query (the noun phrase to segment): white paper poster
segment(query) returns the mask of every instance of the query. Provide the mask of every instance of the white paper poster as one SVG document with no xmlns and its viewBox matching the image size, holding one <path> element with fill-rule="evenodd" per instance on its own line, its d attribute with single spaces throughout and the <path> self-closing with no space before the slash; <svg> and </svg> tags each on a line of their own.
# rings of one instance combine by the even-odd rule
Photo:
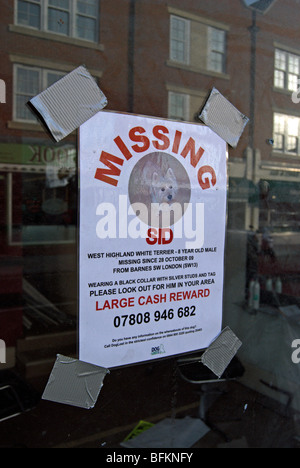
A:
<svg viewBox="0 0 300 468">
<path fill-rule="evenodd" d="M 80 360 L 108 368 L 191 352 L 208 347 L 211 342 L 221 332 L 222 316 L 227 179 L 227 144 L 207 127 L 201 125 L 111 112 L 101 111 L 80 127 L 80 236 L 79 259 L 79 326 Z"/>
</svg>

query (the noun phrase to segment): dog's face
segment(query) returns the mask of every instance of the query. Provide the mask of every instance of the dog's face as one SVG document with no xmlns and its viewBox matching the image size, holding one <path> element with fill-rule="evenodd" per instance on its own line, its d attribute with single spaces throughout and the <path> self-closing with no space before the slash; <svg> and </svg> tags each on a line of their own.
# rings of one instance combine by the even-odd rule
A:
<svg viewBox="0 0 300 468">
<path fill-rule="evenodd" d="M 165 176 L 163 176 L 157 172 L 154 172 L 152 178 L 152 184 L 151 189 L 152 197 L 152 201 L 156 203 L 166 203 L 170 204 L 173 203 L 177 190 L 177 182 L 173 170 L 169 168 Z"/>
</svg>

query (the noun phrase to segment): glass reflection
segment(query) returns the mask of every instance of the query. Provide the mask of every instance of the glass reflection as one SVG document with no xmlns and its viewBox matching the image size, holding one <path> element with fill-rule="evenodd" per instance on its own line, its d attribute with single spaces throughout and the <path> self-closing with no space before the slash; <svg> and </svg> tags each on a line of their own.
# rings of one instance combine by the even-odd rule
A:
<svg viewBox="0 0 300 468">
<path fill-rule="evenodd" d="M 7 100 L 1 99 L 0 164 L 0 299 L 0 338 L 7 343 L 6 368 L 13 369 L 24 359 L 24 350 L 29 342 L 39 343 L 31 351 L 30 360 L 21 366 L 23 378 L 47 378 L 58 348 L 77 355 L 77 247 L 78 225 L 77 198 L 78 183 L 76 134 L 57 146 L 53 143 L 27 105 L 27 101 L 84 62 L 108 97 L 110 110 L 134 113 L 202 124 L 197 117 L 214 86 L 251 120 L 236 149 L 229 147 L 228 214 L 226 261 L 226 279 L 224 287 L 224 326 L 229 325 L 244 344 L 237 355 L 245 370 L 241 379 L 210 409 L 212 425 L 230 421 L 229 406 L 252 446 L 294 446 L 298 436 L 299 402 L 299 363 L 297 359 L 297 341 L 300 337 L 300 165 L 300 115 L 299 104 L 293 97 L 299 90 L 300 69 L 299 26 L 299 2 L 225 0 L 217 3 L 198 0 L 160 2 L 156 0 L 131 1 L 65 0 L 16 0 L 9 6 L 2 0 L 3 46 L 1 50 L 2 77 L 7 87 Z M 114 396 L 116 387 L 124 390 L 123 398 L 104 397 L 103 406 L 108 408 L 103 424 L 115 429 L 141 419 L 162 413 L 182 382 L 174 378 L 173 360 L 163 375 L 172 376 L 162 390 L 161 375 L 155 375 L 155 385 L 151 377 L 154 367 L 143 366 L 135 372 L 127 368 L 119 371 L 122 376 L 111 391 Z M 35 431 L 31 429 L 32 445 L 54 444 L 66 441 L 66 433 L 36 441 Z M 283 417 L 281 436 L 273 434 L 275 414 Z M 243 395 L 252 395 L 252 418 L 241 410 L 248 402 Z M 193 388 L 188 402 L 179 394 L 182 407 L 198 400 Z M 262 405 L 254 406 L 258 400 L 267 405 L 264 422 L 259 419 Z M 12 425 L 4 443 L 12 444 Z M 116 400 L 122 400 L 123 410 L 113 408 Z M 155 405 L 147 391 L 149 387 L 156 398 Z M 262 432 L 254 424 L 255 417 L 261 424 Z M 45 431 L 52 416 L 47 413 Z M 129 396 L 124 381 L 133 390 Z M 79 429 L 71 438 L 80 439 Z M 136 407 L 131 406 L 133 391 Z M 140 390 L 140 375 L 145 390 Z M 100 430 L 97 422 L 93 427 L 94 431 Z M 5 406 L 11 398 L 5 395 Z"/>
</svg>

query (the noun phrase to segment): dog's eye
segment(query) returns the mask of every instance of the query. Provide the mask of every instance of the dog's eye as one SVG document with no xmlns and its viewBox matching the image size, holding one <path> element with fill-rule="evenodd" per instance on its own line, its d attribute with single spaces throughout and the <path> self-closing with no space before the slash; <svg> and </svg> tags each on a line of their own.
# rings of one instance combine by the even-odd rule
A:
<svg viewBox="0 0 300 468">
<path fill-rule="evenodd" d="M 162 188 L 161 191 L 164 192 L 165 190 L 165 188 Z"/>
<path fill-rule="evenodd" d="M 173 189 L 173 187 L 171 186 L 168 188 Z"/>
</svg>

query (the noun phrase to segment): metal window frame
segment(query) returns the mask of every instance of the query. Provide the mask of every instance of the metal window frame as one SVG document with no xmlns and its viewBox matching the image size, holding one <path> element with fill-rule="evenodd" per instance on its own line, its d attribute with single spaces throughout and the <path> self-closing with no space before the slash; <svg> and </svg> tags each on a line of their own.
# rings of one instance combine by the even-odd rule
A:
<svg viewBox="0 0 300 468">
<path fill-rule="evenodd" d="M 185 93 L 172 91 L 168 91 L 168 118 L 171 118 L 175 120 L 189 121 L 190 105 L 190 95 Z M 173 96 L 181 96 L 184 98 L 183 103 L 184 104 L 182 120 L 178 117 L 172 115 L 171 110 L 171 101 Z"/>
<path fill-rule="evenodd" d="M 214 27 L 212 26 L 208 26 L 207 29 L 207 45 L 208 49 L 207 62 L 207 70 L 219 73 L 221 73 L 225 74 L 227 70 L 227 31 L 223 30 L 224 29 Z M 225 51 L 221 52 L 217 50 L 212 47 L 212 41 L 211 39 L 213 31 L 219 31 L 223 33 L 224 35 L 224 40 L 223 44 L 224 46 L 224 50 Z M 222 70 L 217 70 L 211 66 L 211 57 L 213 53 L 220 55 L 222 58 Z"/>
<path fill-rule="evenodd" d="M 37 31 L 42 31 L 47 33 L 60 35 L 63 37 L 67 37 L 75 39 L 84 40 L 88 42 L 94 43 L 98 43 L 99 39 L 100 4 L 98 0 L 97 16 L 93 16 L 86 14 L 79 13 L 77 5 L 77 0 L 69 0 L 69 8 L 67 9 L 53 6 L 49 4 L 49 0 L 43 0 L 39 2 L 35 0 L 22 0 L 28 3 L 33 3 L 40 6 L 40 28 L 35 27 L 26 25 L 22 25 L 18 23 L 18 4 L 19 0 L 15 0 L 14 17 L 14 24 L 31 29 Z M 56 10 L 60 10 L 69 13 L 69 18 L 70 22 L 69 27 L 69 34 L 60 33 L 59 31 L 53 31 L 48 29 L 48 13 L 50 8 Z M 77 16 L 85 17 L 95 19 L 95 40 L 92 40 L 80 37 L 77 33 Z"/>
<path fill-rule="evenodd" d="M 279 89 L 283 89 L 290 92 L 293 92 L 294 90 L 289 89 L 289 77 L 290 75 L 297 76 L 299 80 L 300 78 L 300 55 L 288 51 L 277 47 L 275 48 L 274 61 L 274 86 Z M 286 58 L 286 66 L 285 70 L 283 70 L 276 68 L 276 51 L 279 51 L 285 54 Z M 289 56 L 293 56 L 298 58 L 299 62 L 299 74 L 297 75 L 295 73 L 291 73 L 290 71 L 289 62 Z M 275 80 L 275 73 L 276 71 L 283 72 L 284 74 L 284 86 L 283 88 L 276 85 Z"/>
<path fill-rule="evenodd" d="M 170 56 L 170 60 L 187 65 L 190 65 L 190 25 L 191 21 L 189 19 L 179 16 L 172 14 L 170 16 L 170 50 L 169 54 Z M 177 40 L 173 37 L 172 33 L 173 29 L 172 27 L 172 23 L 174 19 L 179 20 L 183 22 L 185 26 L 184 52 L 184 59 L 183 61 L 175 59 L 172 56 L 172 44 L 173 40 Z"/>
</svg>

